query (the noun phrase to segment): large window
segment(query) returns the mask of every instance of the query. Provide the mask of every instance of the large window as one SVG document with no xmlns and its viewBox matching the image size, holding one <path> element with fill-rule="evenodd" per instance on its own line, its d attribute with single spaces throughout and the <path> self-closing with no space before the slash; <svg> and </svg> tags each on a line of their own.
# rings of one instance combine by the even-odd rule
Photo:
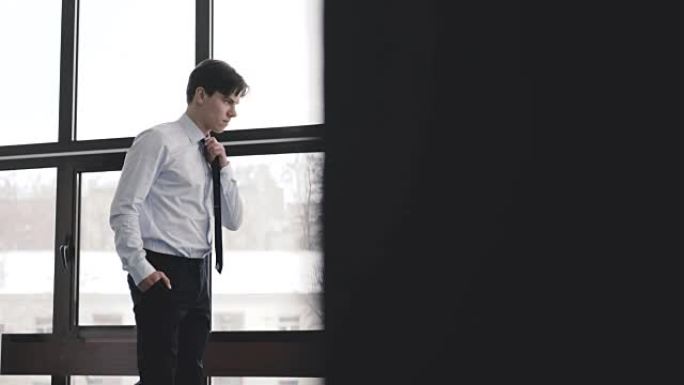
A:
<svg viewBox="0 0 684 385">
<path fill-rule="evenodd" d="M 129 291 L 126 281 L 126 275 L 114 246 L 114 235 L 109 225 L 109 209 L 120 174 L 119 170 L 106 172 L 82 173 L 81 178 L 80 247 L 79 325 L 131 325 L 135 324 Z"/>
<path fill-rule="evenodd" d="M 3 218 L 0 225 L 0 324 L 4 333 L 50 333 L 52 328 L 54 259 L 53 246 L 54 239 L 56 174 L 54 169 L 40 169 L 36 170 L 0 171 L 0 212 Z"/>
<path fill-rule="evenodd" d="M 239 119 L 235 120 L 232 129 L 312 124 L 323 123 L 323 93 L 322 0 L 215 0 L 214 56 L 232 63 L 244 76 L 251 88 L 249 96 L 239 108 Z"/>
<path fill-rule="evenodd" d="M 251 90 L 238 106 L 238 117 L 218 139 L 226 145 L 245 204 L 244 225 L 236 232 L 224 230 L 224 269 L 221 275 L 212 269 L 212 328 L 206 365 L 212 384 L 322 385 L 322 256 L 321 219 L 323 148 L 322 0 L 267 1 L 203 0 L 130 0 L 114 1 L 86 0 L 0 1 L 0 47 L 9 59 L 0 63 L 0 79 L 6 90 L 0 98 L 0 216 L 0 335 L 8 357 L 32 357 L 25 362 L 1 357 L 0 384 L 133 384 L 136 380 L 134 313 L 126 281 L 109 226 L 109 209 L 127 150 L 138 133 L 154 125 L 178 119 L 185 112 L 187 78 L 197 62 L 211 57 L 227 61 L 244 76 Z M 21 373 L 43 374 L 39 376 L 14 376 Z M 240 359 L 227 361 L 225 355 Z"/>
<path fill-rule="evenodd" d="M 143 0 L 80 0 L 78 71 L 77 139 L 90 139 L 136 136 L 142 130 L 163 122 L 176 120 L 184 112 L 186 105 L 184 92 L 188 76 L 194 65 L 194 32 L 195 10 L 193 1 Z"/>
<path fill-rule="evenodd" d="M 52 329 L 53 308 L 54 258 L 53 252 L 55 207 L 55 185 L 56 177 L 54 168 L 33 170 L 0 171 L 0 212 L 3 218 L 0 222 L 0 333 L 50 333 Z M 27 384 L 50 385 L 50 376 L 0 376 L 0 385 Z"/>
<path fill-rule="evenodd" d="M 60 30 L 61 0 L 2 0 L 0 4 L 0 50 L 3 58 L 0 62 L 0 82 L 3 90 L 0 94 L 0 125 L 1 129 L 0 146 L 18 144 L 56 141 L 58 133 L 58 111 L 60 63 Z"/>
<path fill-rule="evenodd" d="M 236 232 L 225 230 L 224 274 L 214 275 L 212 292 L 214 317 L 213 330 L 306 330 L 322 328 L 320 295 L 322 289 L 321 220 L 322 178 L 323 154 L 318 153 L 238 157 L 234 162 L 234 169 L 246 205 L 243 226 Z"/>
<path fill-rule="evenodd" d="M 321 291 L 322 287 L 321 220 L 323 153 L 306 153 L 235 157 L 232 162 L 246 208 L 243 226 L 235 232 L 224 229 L 224 272 L 212 279 L 213 317 L 213 330 L 309 330 L 322 328 Z M 79 325 L 108 325 L 135 324 L 125 275 L 114 247 L 113 233 L 108 224 L 109 207 L 121 172 L 82 173 L 81 177 L 80 248 L 80 297 Z"/>
</svg>

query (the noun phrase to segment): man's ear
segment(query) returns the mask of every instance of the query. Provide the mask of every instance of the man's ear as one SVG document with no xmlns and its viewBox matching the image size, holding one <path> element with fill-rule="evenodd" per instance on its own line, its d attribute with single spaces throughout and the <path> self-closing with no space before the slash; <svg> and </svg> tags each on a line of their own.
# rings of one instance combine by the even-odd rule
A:
<svg viewBox="0 0 684 385">
<path fill-rule="evenodd" d="M 199 104 L 202 105 L 206 97 L 206 92 L 204 88 L 202 87 L 197 87 L 195 90 L 194 100 Z"/>
</svg>

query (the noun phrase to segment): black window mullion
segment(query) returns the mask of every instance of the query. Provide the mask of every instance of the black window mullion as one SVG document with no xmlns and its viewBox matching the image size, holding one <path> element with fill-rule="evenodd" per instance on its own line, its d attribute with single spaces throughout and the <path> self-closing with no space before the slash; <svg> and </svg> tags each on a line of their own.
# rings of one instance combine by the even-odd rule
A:
<svg viewBox="0 0 684 385">
<path fill-rule="evenodd" d="M 60 375 L 52 375 L 51 378 L 51 384 L 54 385 L 69 385 L 70 383 L 70 376 Z"/>
<path fill-rule="evenodd" d="M 59 123 L 59 128 L 58 141 L 61 143 L 66 143 L 75 139 L 75 104 L 77 41 L 78 19 L 78 0 L 62 0 L 61 46 L 60 57 Z"/>
<path fill-rule="evenodd" d="M 71 162 L 65 161 L 59 164 L 57 172 L 57 184 L 56 209 L 53 315 L 53 340 L 66 341 L 73 338 L 78 314 L 78 291 L 77 266 L 74 262 L 76 243 L 77 218 L 76 213 L 77 207 L 78 179 Z M 76 139 L 75 127 L 76 77 L 78 22 L 78 0 L 62 0 L 59 103 L 58 140 L 59 145 L 68 145 Z M 51 375 L 51 385 L 69 385 L 70 375 Z"/>
<path fill-rule="evenodd" d="M 213 0 L 196 0 L 196 29 L 195 38 L 196 62 L 197 64 L 206 59 L 213 57 L 213 43 L 212 39 L 213 33 Z"/>
<path fill-rule="evenodd" d="M 77 216 L 78 204 L 79 179 L 70 161 L 57 167 L 57 194 L 55 236 L 54 290 L 53 311 L 53 337 L 58 340 L 65 340 L 73 337 L 78 315 L 78 303 L 77 299 L 78 285 L 77 279 L 78 271 L 74 256 L 76 256 L 78 220 Z"/>
<path fill-rule="evenodd" d="M 71 162 L 60 162 L 57 173 L 57 193 L 55 237 L 55 282 L 53 320 L 53 335 L 57 338 L 66 338 L 72 330 L 73 324 L 73 306 L 72 301 L 74 281 L 72 258 L 75 246 L 74 239 L 74 218 L 76 186 L 77 181 Z M 75 68 L 77 47 L 78 0 L 62 0 L 61 44 L 60 59 L 59 126 L 58 139 L 61 146 L 72 142 L 75 138 L 74 122 L 75 118 Z"/>
</svg>

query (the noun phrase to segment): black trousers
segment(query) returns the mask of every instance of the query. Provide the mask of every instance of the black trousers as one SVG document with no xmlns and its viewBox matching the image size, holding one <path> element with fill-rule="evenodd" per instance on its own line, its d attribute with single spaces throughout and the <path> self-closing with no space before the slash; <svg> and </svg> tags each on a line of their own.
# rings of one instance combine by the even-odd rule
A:
<svg viewBox="0 0 684 385">
<path fill-rule="evenodd" d="M 170 278 L 172 289 L 168 289 L 161 280 L 143 293 L 138 288 L 129 274 L 128 282 L 133 302 L 137 329 L 137 352 L 139 374 L 143 385 L 198 385 L 204 382 L 203 357 L 210 330 L 211 304 L 207 286 L 208 261 L 204 259 L 197 260 L 158 253 L 146 249 L 148 260 L 156 269 L 165 273 Z"/>
</svg>

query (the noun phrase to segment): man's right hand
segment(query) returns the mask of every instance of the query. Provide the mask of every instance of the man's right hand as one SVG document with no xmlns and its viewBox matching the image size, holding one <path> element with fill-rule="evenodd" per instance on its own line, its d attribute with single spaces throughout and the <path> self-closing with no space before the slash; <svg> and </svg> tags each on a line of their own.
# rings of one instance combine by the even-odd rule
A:
<svg viewBox="0 0 684 385">
<path fill-rule="evenodd" d="M 165 286 L 171 291 L 171 284 L 169 279 L 164 272 L 160 271 L 155 271 L 142 280 L 138 285 L 138 287 L 141 292 L 145 292 L 151 288 L 155 284 L 160 280 L 162 280 Z"/>
</svg>

